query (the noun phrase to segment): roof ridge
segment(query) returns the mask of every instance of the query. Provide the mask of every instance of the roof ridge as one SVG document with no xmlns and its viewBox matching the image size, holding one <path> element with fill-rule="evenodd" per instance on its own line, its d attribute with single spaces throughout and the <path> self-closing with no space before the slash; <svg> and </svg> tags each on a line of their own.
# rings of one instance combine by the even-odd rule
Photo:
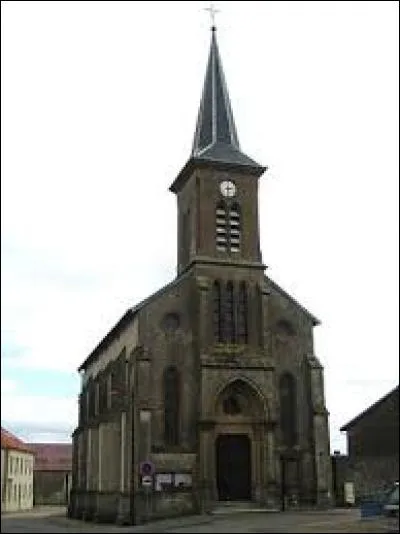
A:
<svg viewBox="0 0 400 534">
<path fill-rule="evenodd" d="M 398 385 L 381 397 L 348 422 L 340 428 L 340 431 L 345 431 L 352 426 L 370 412 L 374 410 L 386 400 L 397 391 L 399 390 L 399 385 Z"/>
</svg>

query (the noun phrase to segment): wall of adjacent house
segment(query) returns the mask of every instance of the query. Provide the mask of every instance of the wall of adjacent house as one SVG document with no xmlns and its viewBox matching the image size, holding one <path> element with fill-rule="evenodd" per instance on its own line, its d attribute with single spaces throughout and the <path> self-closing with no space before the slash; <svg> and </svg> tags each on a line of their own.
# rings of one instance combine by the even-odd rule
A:
<svg viewBox="0 0 400 534">
<path fill-rule="evenodd" d="M 6 478 L 4 468 L 5 460 L 5 456 L 6 454 L 4 449 L 1 449 L 1 503 L 3 506 L 3 489 L 5 482 Z"/>
<path fill-rule="evenodd" d="M 33 508 L 33 456 L 31 453 L 8 449 L 4 462 L 3 473 L 6 478 L 4 482 L 2 508 L 3 511 L 12 511 L 27 510 Z"/>
<path fill-rule="evenodd" d="M 67 492 L 71 477 L 71 473 L 67 471 L 57 471 L 44 470 L 42 471 L 34 471 L 34 505 L 63 505 L 67 504 Z"/>
<path fill-rule="evenodd" d="M 356 498 L 361 498 L 382 491 L 398 479 L 399 465 L 399 393 L 398 389 L 389 396 L 347 430 L 349 457 L 349 466 L 352 470 L 355 484 Z"/>
</svg>

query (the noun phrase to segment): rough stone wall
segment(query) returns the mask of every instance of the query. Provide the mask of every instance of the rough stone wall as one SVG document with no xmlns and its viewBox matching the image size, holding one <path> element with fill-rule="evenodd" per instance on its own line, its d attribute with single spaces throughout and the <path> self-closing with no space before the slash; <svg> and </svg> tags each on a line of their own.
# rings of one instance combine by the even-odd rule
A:
<svg viewBox="0 0 400 534">
<path fill-rule="evenodd" d="M 215 233 L 216 207 L 221 198 L 219 185 L 222 180 L 227 179 L 228 174 L 224 171 L 207 168 L 203 168 L 195 171 L 178 195 L 178 273 L 182 271 L 193 258 L 205 258 L 226 259 L 228 254 L 216 250 L 215 241 Z M 227 207 L 232 203 L 237 203 L 240 207 L 241 244 L 240 251 L 231 259 L 253 262 L 261 262 L 259 236 L 258 199 L 258 179 L 254 176 L 235 170 L 231 170 L 228 177 L 236 183 L 237 191 L 235 198 L 231 200 L 226 199 Z"/>
<path fill-rule="evenodd" d="M 349 457 L 349 467 L 352 471 L 355 484 L 356 498 L 360 499 L 371 494 L 382 491 L 382 489 L 389 486 L 398 479 L 399 467 L 399 390 L 397 389 L 385 399 L 373 407 L 347 430 Z"/>
<path fill-rule="evenodd" d="M 195 402 L 197 385 L 196 374 L 196 361 L 193 345 L 193 337 L 194 326 L 192 320 L 192 311 L 195 305 L 193 291 L 193 279 L 185 275 L 175 286 L 161 294 L 160 297 L 149 303 L 140 313 L 139 337 L 143 352 L 139 359 L 137 366 L 138 375 L 137 379 L 138 389 L 136 397 L 138 404 L 142 409 L 146 408 L 151 410 L 151 436 L 153 452 L 161 452 L 169 450 L 164 440 L 164 373 L 168 366 L 175 366 L 179 372 L 180 382 L 180 419 L 179 423 L 180 437 L 179 451 L 184 452 L 194 451 L 196 437 L 194 423 L 196 406 Z"/>
<path fill-rule="evenodd" d="M 375 407 L 347 430 L 349 455 L 353 462 L 365 456 L 371 457 L 377 455 L 390 457 L 399 454 L 399 391 L 398 389 L 381 403 Z"/>
<path fill-rule="evenodd" d="M 71 472 L 61 471 L 35 471 L 33 476 L 34 492 L 34 505 L 63 505 L 67 504 L 67 485 L 66 478 L 71 476 Z"/>
<path fill-rule="evenodd" d="M 319 501 L 323 492 L 327 500 L 331 495 L 331 468 L 329 444 L 328 415 L 326 410 L 322 367 L 313 354 L 313 329 L 314 319 L 289 297 L 267 279 L 267 286 L 270 292 L 268 303 L 268 334 L 270 338 L 271 353 L 275 366 L 275 391 L 278 407 L 278 421 L 280 421 L 280 400 L 279 381 L 284 373 L 289 373 L 295 379 L 296 411 L 296 444 L 290 448 L 283 441 L 282 430 L 279 425 L 277 429 L 278 455 L 292 461 L 297 458 L 299 463 L 297 472 L 298 484 L 301 493 L 300 497 L 307 501 Z M 281 478 L 282 476 L 282 460 L 278 461 Z"/>
<path fill-rule="evenodd" d="M 356 498 L 358 502 L 364 498 L 378 494 L 392 487 L 394 481 L 398 481 L 399 473 L 399 454 L 391 456 L 371 457 L 366 456 L 351 464 L 351 469 L 353 473 Z"/>
</svg>

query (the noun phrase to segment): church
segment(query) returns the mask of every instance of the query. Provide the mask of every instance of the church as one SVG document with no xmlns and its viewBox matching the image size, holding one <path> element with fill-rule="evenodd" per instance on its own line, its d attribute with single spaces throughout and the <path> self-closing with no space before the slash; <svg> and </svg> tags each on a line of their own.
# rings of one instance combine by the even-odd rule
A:
<svg viewBox="0 0 400 534">
<path fill-rule="evenodd" d="M 323 369 L 313 350 L 313 329 L 320 321 L 266 275 L 260 248 L 258 205 L 258 184 L 266 168 L 246 155 L 240 146 L 217 42 L 216 29 L 213 25 L 208 62 L 191 154 L 178 175 L 172 178 L 169 190 L 177 197 L 177 274 L 174 280 L 126 312 L 81 364 L 82 385 L 79 400 L 79 420 L 73 435 L 73 462 L 72 485 L 68 515 L 75 518 L 124 524 L 138 524 L 153 519 L 195 513 L 209 513 L 225 503 L 247 503 L 253 507 L 281 509 L 282 503 L 309 506 L 329 506 L 331 502 L 331 468 L 329 442 L 328 413 L 325 404 Z"/>
</svg>

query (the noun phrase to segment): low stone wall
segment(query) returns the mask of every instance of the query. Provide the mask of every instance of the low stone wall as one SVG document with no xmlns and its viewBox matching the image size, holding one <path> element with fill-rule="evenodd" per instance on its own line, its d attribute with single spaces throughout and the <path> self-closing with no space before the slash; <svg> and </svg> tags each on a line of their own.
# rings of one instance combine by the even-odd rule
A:
<svg viewBox="0 0 400 534">
<path fill-rule="evenodd" d="M 94 515 L 93 519 L 98 522 L 105 523 L 113 523 L 117 521 L 119 502 L 120 498 L 120 494 L 116 492 L 101 492 L 96 494 L 96 503 Z"/>
<path fill-rule="evenodd" d="M 71 473 L 67 471 L 34 471 L 33 478 L 34 500 L 34 505 L 63 505 L 67 504 L 68 482 L 71 476 Z"/>
<path fill-rule="evenodd" d="M 137 525 L 151 520 L 167 518 L 193 514 L 197 512 L 194 499 L 193 492 L 189 490 L 168 490 L 161 492 L 155 492 L 151 494 L 147 494 L 141 490 L 135 496 L 135 521 Z"/>
<path fill-rule="evenodd" d="M 188 490 L 176 489 L 172 489 L 161 492 L 153 492 L 148 494 L 143 490 L 139 490 L 134 497 L 134 509 L 132 514 L 131 507 L 131 494 L 122 494 L 118 492 L 82 492 L 72 491 L 67 515 L 72 518 L 104 523 L 141 524 L 152 520 L 189 515 L 197 512 L 193 491 Z"/>
</svg>

